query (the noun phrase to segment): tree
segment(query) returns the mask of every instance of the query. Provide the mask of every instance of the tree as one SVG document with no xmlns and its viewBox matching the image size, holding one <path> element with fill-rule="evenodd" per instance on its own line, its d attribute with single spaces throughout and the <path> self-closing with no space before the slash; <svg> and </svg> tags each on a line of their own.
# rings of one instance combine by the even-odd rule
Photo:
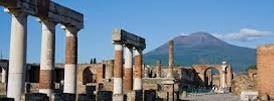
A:
<svg viewBox="0 0 274 101">
<path fill-rule="evenodd" d="M 257 68 L 257 66 L 256 65 L 253 65 L 249 66 L 246 70 L 246 71 L 250 70 L 254 70 L 252 69 L 256 70 Z"/>
<path fill-rule="evenodd" d="M 93 58 L 90 59 L 90 64 L 91 64 L 95 63 L 93 62 Z"/>
<path fill-rule="evenodd" d="M 96 63 L 96 58 L 94 58 L 93 63 L 96 64 L 97 62 Z"/>
</svg>

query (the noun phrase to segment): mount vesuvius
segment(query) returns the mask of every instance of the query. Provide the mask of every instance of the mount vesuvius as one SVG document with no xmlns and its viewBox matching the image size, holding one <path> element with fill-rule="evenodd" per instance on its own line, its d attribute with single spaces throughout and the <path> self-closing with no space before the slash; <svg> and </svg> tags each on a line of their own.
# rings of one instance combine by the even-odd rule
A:
<svg viewBox="0 0 274 101">
<path fill-rule="evenodd" d="M 230 64 L 232 65 L 234 71 L 236 72 L 240 72 L 245 70 L 248 66 L 256 64 L 256 49 L 246 48 L 233 45 L 227 43 L 207 33 L 203 32 L 196 32 L 186 36 L 181 35 L 172 39 L 174 42 L 174 53 L 175 65 L 190 66 L 194 64 L 220 64 L 223 62 L 221 61 L 226 61 Z M 151 51 L 144 54 L 144 63 L 154 65 L 156 62 L 156 60 L 161 60 L 163 65 L 167 65 L 168 61 L 168 43 L 166 43 L 161 46 Z"/>
</svg>

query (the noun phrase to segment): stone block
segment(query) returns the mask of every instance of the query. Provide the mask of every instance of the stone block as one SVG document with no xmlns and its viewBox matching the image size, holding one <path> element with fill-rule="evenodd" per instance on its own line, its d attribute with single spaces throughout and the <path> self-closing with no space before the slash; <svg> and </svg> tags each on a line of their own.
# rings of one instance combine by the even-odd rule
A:
<svg viewBox="0 0 274 101">
<path fill-rule="evenodd" d="M 145 90 L 144 97 L 144 101 L 155 101 L 156 97 L 156 90 Z"/>
<path fill-rule="evenodd" d="M 246 101 L 251 101 L 249 100 L 253 101 L 258 99 L 258 95 L 259 95 L 258 91 L 242 91 L 240 97 L 241 100 Z"/>
<path fill-rule="evenodd" d="M 113 95 L 113 98 L 112 96 L 113 101 L 124 101 L 124 95 L 120 94 L 120 95 L 115 94 L 117 95 Z"/>
<path fill-rule="evenodd" d="M 25 100 L 28 101 L 49 101 L 49 96 L 48 98 L 47 94 L 39 93 L 28 93 L 26 94 L 25 95 Z"/>
<path fill-rule="evenodd" d="M 112 101 L 113 92 L 111 91 L 98 91 L 97 94 L 97 101 Z"/>
</svg>

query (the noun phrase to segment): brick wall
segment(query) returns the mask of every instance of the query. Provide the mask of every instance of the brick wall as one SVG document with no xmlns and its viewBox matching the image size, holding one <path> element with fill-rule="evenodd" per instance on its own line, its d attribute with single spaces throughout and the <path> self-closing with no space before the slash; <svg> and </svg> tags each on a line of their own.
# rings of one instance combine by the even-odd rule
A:
<svg viewBox="0 0 274 101">
<path fill-rule="evenodd" d="M 258 89 L 261 95 L 267 94 L 268 95 L 272 98 L 274 98 L 274 45 L 267 45 L 263 46 L 259 46 L 257 49 L 257 59 L 258 77 Z"/>
</svg>

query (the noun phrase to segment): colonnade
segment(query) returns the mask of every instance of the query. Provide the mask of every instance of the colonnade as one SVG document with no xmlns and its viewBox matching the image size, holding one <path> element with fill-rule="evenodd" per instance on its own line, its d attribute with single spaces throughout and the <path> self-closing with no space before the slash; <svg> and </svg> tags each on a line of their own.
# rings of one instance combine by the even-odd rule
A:
<svg viewBox="0 0 274 101">
<path fill-rule="evenodd" d="M 55 28 L 58 23 L 62 24 L 64 26 L 63 28 L 66 32 L 66 45 L 65 64 L 64 93 L 69 93 L 76 94 L 76 79 L 77 57 L 77 34 L 79 30 L 83 28 L 83 16 L 82 14 L 60 5 L 56 3 L 49 0 L 41 2 L 37 1 L 22 0 L 18 1 L 10 0 L 11 1 L 1 0 L 0 5 L 5 7 L 5 11 L 11 14 L 11 28 L 10 49 L 10 53 L 8 73 L 7 97 L 13 98 L 17 101 L 21 101 L 21 96 L 24 95 L 25 81 L 26 70 L 27 50 L 27 16 L 34 16 L 38 18 L 42 26 L 41 56 L 40 63 L 40 71 L 39 92 L 44 93 L 51 97 L 54 87 L 54 77 L 55 55 Z"/>
<path fill-rule="evenodd" d="M 128 92 L 135 90 L 142 90 L 142 61 L 143 49 L 145 49 L 145 40 L 142 38 L 130 33 L 120 29 L 115 29 L 113 33 L 113 42 L 115 51 L 114 68 L 114 75 L 113 80 L 114 78 L 113 90 L 113 94 L 116 95 L 121 95 Z M 134 69 L 133 66 L 133 53 L 134 55 Z M 125 59 L 124 56 L 124 52 L 125 54 Z M 125 62 L 124 64 L 122 63 Z"/>
</svg>

